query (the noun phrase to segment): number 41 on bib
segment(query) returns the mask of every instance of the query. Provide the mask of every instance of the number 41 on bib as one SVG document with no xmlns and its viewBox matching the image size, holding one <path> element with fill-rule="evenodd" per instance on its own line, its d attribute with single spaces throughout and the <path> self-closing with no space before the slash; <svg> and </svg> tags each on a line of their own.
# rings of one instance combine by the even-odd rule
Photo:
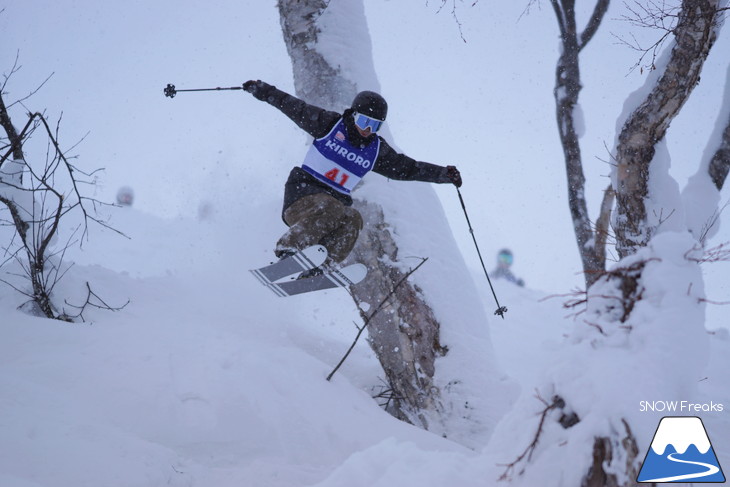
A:
<svg viewBox="0 0 730 487">
<path fill-rule="evenodd" d="M 348 179 L 349 179 L 349 175 L 343 171 L 341 175 L 339 168 L 333 168 L 325 173 L 324 176 L 328 179 L 340 185 L 341 186 L 345 186 Z"/>
</svg>

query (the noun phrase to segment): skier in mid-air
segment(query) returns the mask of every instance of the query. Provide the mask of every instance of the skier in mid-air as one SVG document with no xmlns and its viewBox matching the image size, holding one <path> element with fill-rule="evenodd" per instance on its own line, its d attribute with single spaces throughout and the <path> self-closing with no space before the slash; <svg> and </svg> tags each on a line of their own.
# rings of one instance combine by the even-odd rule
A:
<svg viewBox="0 0 730 487">
<path fill-rule="evenodd" d="M 289 229 L 278 241 L 275 248 L 275 256 L 282 258 L 315 244 L 324 245 L 329 255 L 323 265 L 301 276 L 306 277 L 322 273 L 326 269 L 344 260 L 353 248 L 363 224 L 362 216 L 352 205 L 351 191 L 370 170 L 391 179 L 455 184 L 458 188 L 462 185 L 461 175 L 455 166 L 444 167 L 416 160 L 397 152 L 377 133 L 386 118 L 388 105 L 381 95 L 371 91 L 364 91 L 357 94 L 349 108 L 340 113 L 313 106 L 260 80 L 250 80 L 243 84 L 243 89 L 259 100 L 267 102 L 281 111 L 314 139 L 301 164 L 291 169 L 285 188 L 282 217 Z"/>
</svg>

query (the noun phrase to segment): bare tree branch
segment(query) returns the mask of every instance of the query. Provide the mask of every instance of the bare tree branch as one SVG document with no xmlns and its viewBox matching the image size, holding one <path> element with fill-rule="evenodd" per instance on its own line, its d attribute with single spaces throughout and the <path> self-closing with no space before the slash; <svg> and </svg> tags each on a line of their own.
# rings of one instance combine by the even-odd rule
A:
<svg viewBox="0 0 730 487">
<path fill-rule="evenodd" d="M 580 48 L 582 49 L 593 37 L 597 31 L 608 9 L 610 1 L 608 0 L 598 0 L 596 4 L 593 12 L 586 27 L 580 37 Z"/>
<path fill-rule="evenodd" d="M 76 173 L 85 174 L 69 162 L 58 141 L 61 117 L 53 130 L 42 113 L 28 113 L 28 121 L 19 133 L 12 122 L 2 91 L 0 91 L 0 124 L 7 135 L 9 142 L 6 153 L 0 158 L 0 202 L 8 209 L 15 232 L 4 252 L 9 256 L 2 264 L 15 260 L 30 282 L 32 291 L 25 293 L 45 317 L 66 320 L 70 319 L 65 313 L 59 314 L 52 303 L 51 294 L 56 285 L 71 267 L 63 264 L 65 253 L 75 236 L 75 230 L 67 241 L 65 247 L 54 248 L 53 243 L 58 235 L 62 218 L 74 210 L 81 214 L 82 222 L 79 228 L 83 228 L 81 240 L 87 235 L 89 222 L 94 221 L 110 228 L 86 207 L 88 203 L 96 207 L 99 202 L 83 195 L 79 188 L 80 181 Z M 38 127 L 43 127 L 47 142 L 45 165 L 31 164 L 23 152 L 23 145 Z M 18 70 L 17 59 L 11 74 Z M 70 192 L 62 189 L 64 185 L 70 186 Z M 11 285 L 15 290 L 19 286 Z M 3 88 L 8 84 L 6 79 Z"/>
<path fill-rule="evenodd" d="M 499 481 L 509 480 L 511 473 L 521 462 L 525 461 L 529 462 L 539 442 L 548 414 L 555 409 L 559 409 L 563 410 L 566 406 L 564 399 L 557 395 L 552 398 L 552 402 L 548 403 L 536 392 L 535 397 L 546 406 L 539 414 L 540 419 L 533 439 L 524 451 L 513 462 L 504 465 L 506 468 L 505 472 L 499 477 Z M 558 422 L 566 429 L 571 427 L 578 423 L 579 419 L 575 413 L 563 413 Z"/>
<path fill-rule="evenodd" d="M 111 311 L 119 311 L 125 308 L 130 302 L 128 299 L 122 306 L 112 306 L 105 302 L 97 293 L 93 291 L 90 284 L 86 282 L 87 295 L 83 303 L 79 305 L 75 305 L 65 301 L 67 305 L 77 310 L 77 313 L 72 315 L 65 312 L 62 315 L 70 320 L 80 319 L 84 322 L 86 321 L 83 315 L 88 308 L 93 308 Z"/>
<path fill-rule="evenodd" d="M 456 0 L 451 0 L 451 14 L 458 28 L 460 37 L 464 43 L 467 43 L 466 39 L 463 34 L 462 23 L 459 19 L 457 12 Z M 446 6 L 449 0 L 441 0 L 441 5 L 438 9 L 438 13 Z M 472 6 L 479 2 L 476 0 L 472 4 Z"/>
<path fill-rule="evenodd" d="M 358 309 L 363 320 L 363 325 L 358 328 L 358 332 L 352 344 L 343 357 L 333 370 L 327 377 L 327 381 L 330 381 L 334 375 L 344 362 L 354 348 L 357 342 L 369 323 L 382 309 L 385 304 L 390 298 L 405 281 L 429 259 L 424 257 L 421 262 L 414 268 L 405 274 L 401 280 L 397 282 L 391 291 L 381 302 L 372 313 L 368 316 L 362 307 L 358 306 Z"/>
</svg>

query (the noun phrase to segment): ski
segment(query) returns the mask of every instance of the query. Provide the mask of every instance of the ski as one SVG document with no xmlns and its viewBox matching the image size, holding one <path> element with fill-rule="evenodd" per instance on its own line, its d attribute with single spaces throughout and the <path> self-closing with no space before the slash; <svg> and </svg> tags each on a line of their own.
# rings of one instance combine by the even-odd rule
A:
<svg viewBox="0 0 730 487">
<path fill-rule="evenodd" d="M 336 269 L 317 276 L 278 283 L 271 283 L 267 286 L 278 296 L 283 297 L 296 295 L 310 292 L 341 287 L 345 288 L 358 283 L 364 279 L 367 273 L 367 268 L 362 264 L 353 264 L 340 269 Z"/>
<path fill-rule="evenodd" d="M 256 269 L 249 270 L 263 285 L 268 286 L 273 283 L 288 276 L 296 274 L 318 267 L 324 263 L 327 257 L 327 251 L 325 247 L 321 245 L 316 245 L 299 251 L 294 254 L 269 265 Z"/>
</svg>

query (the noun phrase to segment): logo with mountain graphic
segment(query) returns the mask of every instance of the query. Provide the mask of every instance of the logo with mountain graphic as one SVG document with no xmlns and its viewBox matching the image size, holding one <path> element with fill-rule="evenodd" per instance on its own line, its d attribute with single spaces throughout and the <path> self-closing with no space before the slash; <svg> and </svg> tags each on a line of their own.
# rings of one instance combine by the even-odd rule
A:
<svg viewBox="0 0 730 487">
<path fill-rule="evenodd" d="M 720 466 L 702 420 L 698 417 L 664 417 L 660 422 L 648 451 L 637 479 L 638 483 L 661 483 L 682 482 L 705 483 L 724 483 L 726 479 Z"/>
</svg>

